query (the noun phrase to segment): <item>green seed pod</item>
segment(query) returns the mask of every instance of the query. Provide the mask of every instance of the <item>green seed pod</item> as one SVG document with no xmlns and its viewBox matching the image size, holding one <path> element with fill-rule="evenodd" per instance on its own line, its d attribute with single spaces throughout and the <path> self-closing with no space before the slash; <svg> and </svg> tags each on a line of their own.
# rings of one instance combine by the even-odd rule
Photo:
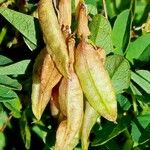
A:
<svg viewBox="0 0 150 150">
<path fill-rule="evenodd" d="M 65 40 L 61 31 L 60 26 L 57 19 L 54 8 L 53 7 L 52 0 L 40 0 L 38 6 L 38 12 L 39 20 L 43 33 L 46 46 L 49 53 L 54 61 L 56 65 L 56 66 L 62 74 L 63 75 L 66 77 L 70 76 L 69 75 L 68 70 L 69 63 L 69 60 L 66 43 L 65 44 Z"/>
<path fill-rule="evenodd" d="M 31 96 L 32 102 L 32 110 L 35 116 L 39 121 L 44 110 L 50 99 L 51 95 L 52 88 L 59 82 L 62 76 L 57 69 L 51 58 L 52 57 L 48 54 L 46 49 L 43 49 L 37 57 L 33 68 L 33 72 L 32 81 L 33 79 L 32 88 L 32 92 Z"/>
<path fill-rule="evenodd" d="M 117 117 L 117 104 L 114 90 L 109 76 L 103 65 L 103 63 L 100 59 L 100 55 L 97 52 L 92 45 L 88 44 L 85 40 L 82 40 L 79 44 L 76 50 L 76 54 L 75 59 L 76 57 L 75 69 L 79 79 L 81 86 L 86 97 L 90 104 L 100 115 L 109 120 L 115 122 Z"/>
<path fill-rule="evenodd" d="M 92 128 L 96 122 L 98 117 L 100 116 L 88 102 L 89 101 L 86 101 L 85 110 L 83 121 L 82 128 L 81 138 L 82 150 L 88 150 L 89 142 L 90 142 L 89 139 L 90 132 Z"/>
</svg>

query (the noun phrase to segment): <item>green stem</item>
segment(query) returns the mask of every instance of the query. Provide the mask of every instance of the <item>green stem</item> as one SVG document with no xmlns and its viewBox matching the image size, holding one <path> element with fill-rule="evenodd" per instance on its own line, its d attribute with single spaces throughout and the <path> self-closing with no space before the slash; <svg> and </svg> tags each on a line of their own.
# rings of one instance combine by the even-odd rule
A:
<svg viewBox="0 0 150 150">
<path fill-rule="evenodd" d="M 5 27 L 3 27 L 0 33 L 0 44 L 1 44 L 6 34 L 7 30 L 7 28 Z"/>
<path fill-rule="evenodd" d="M 103 4 L 104 12 L 106 19 L 108 19 L 108 17 L 106 5 L 106 1 L 104 0 L 103 0 Z"/>
<path fill-rule="evenodd" d="M 137 105 L 135 96 L 132 94 L 131 97 L 132 97 L 133 109 L 136 115 L 138 112 Z"/>
<path fill-rule="evenodd" d="M 127 140 L 126 141 L 124 145 L 123 146 L 123 150 L 131 150 L 133 147 L 133 141 L 131 136 L 127 128 L 124 132 L 124 134 Z"/>
</svg>

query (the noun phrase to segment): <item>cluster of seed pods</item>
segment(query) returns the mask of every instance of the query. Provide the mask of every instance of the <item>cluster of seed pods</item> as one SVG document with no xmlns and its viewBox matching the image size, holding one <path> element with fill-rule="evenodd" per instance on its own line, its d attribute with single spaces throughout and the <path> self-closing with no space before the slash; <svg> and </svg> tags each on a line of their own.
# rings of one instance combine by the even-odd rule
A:
<svg viewBox="0 0 150 150">
<path fill-rule="evenodd" d="M 88 26 L 88 18 L 85 5 L 83 1 L 75 1 L 76 11 L 76 17 L 78 25 L 75 33 L 71 33 L 72 12 L 71 11 L 71 0 L 59 0 L 58 6 L 54 4 L 54 0 L 40 0 L 38 6 L 38 14 L 39 20 L 43 33 L 43 37 L 45 44 L 45 48 L 43 48 L 37 57 L 33 69 L 33 76 L 32 93 L 31 97 L 32 101 L 32 111 L 39 121 L 48 103 L 50 103 L 50 107 L 52 116 L 58 119 L 59 125 L 56 134 L 55 150 L 70 150 L 74 149 L 81 139 L 82 150 L 87 150 L 89 145 L 89 138 L 90 132 L 98 117 L 102 116 L 103 117 L 110 121 L 116 122 L 117 114 L 117 104 L 113 87 L 109 76 L 104 66 L 105 60 L 105 51 L 102 49 L 90 44 L 88 41 L 88 37 L 90 33 Z M 75 37 L 79 39 L 76 43 Z"/>
</svg>

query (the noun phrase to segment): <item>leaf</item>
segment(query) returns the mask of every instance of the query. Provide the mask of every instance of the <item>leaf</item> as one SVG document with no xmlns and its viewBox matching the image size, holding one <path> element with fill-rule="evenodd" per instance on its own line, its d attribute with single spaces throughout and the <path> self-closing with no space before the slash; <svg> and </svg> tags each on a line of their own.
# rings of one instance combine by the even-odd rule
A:
<svg viewBox="0 0 150 150">
<path fill-rule="evenodd" d="M 95 6 L 91 4 L 87 4 L 88 15 L 89 14 L 96 15 L 98 12 L 96 6 Z"/>
<path fill-rule="evenodd" d="M 17 95 L 15 92 L 8 88 L 4 86 L 0 85 L 0 102 L 6 102 L 14 100 L 19 97 Z"/>
<path fill-rule="evenodd" d="M 117 97 L 117 101 L 119 102 L 120 106 L 124 111 L 128 111 L 131 106 L 131 104 L 129 100 L 123 95 L 122 94 L 118 94 Z"/>
<path fill-rule="evenodd" d="M 5 148 L 6 144 L 6 139 L 4 133 L 0 132 L 0 149 L 3 150 Z"/>
<path fill-rule="evenodd" d="M 142 94 L 136 86 L 131 82 L 130 81 L 130 85 L 131 91 L 132 91 L 134 95 L 140 95 L 141 97 Z"/>
<path fill-rule="evenodd" d="M 149 50 L 146 49 L 149 49 L 150 45 L 149 40 L 150 42 L 150 33 L 147 34 L 143 35 L 135 40 L 134 42 L 130 42 L 130 43 L 126 51 L 126 57 L 133 65 L 134 63 L 134 61 L 137 60 L 144 55 L 145 51 L 149 58 Z"/>
<path fill-rule="evenodd" d="M 118 16 L 114 24 L 112 34 L 112 38 L 113 44 L 115 47 L 115 53 L 119 54 L 123 54 L 123 53 L 126 49 L 130 38 L 130 34 L 131 18 L 131 14 L 130 10 L 126 10 L 122 12 L 118 15 Z"/>
<path fill-rule="evenodd" d="M 25 74 L 26 71 L 28 66 L 31 61 L 29 60 L 23 60 L 21 61 L 10 65 L 4 66 L 2 67 L 1 65 L 0 70 L 0 75 L 8 75 L 21 74 Z"/>
<path fill-rule="evenodd" d="M 3 103 L 7 109 L 9 109 L 14 117 L 16 118 L 20 118 L 21 116 L 21 112 L 22 106 L 19 98 L 17 98 L 12 101 L 8 101 L 4 103 Z"/>
<path fill-rule="evenodd" d="M 26 148 L 26 149 L 30 149 L 31 141 L 31 135 L 29 126 L 27 120 L 25 112 L 23 112 L 23 113 L 20 120 L 20 125 L 21 135 Z"/>
<path fill-rule="evenodd" d="M 36 45 L 39 45 L 39 41 L 41 36 L 40 37 L 40 32 L 39 32 L 40 27 L 37 19 L 31 16 L 15 11 L 7 8 L 2 8 L 1 6 L 0 10 L 0 14 L 9 22 L 21 33 L 31 42 Z"/>
<path fill-rule="evenodd" d="M 106 58 L 105 68 L 106 68 L 112 81 L 112 83 L 115 89 L 116 94 L 122 93 L 123 91 L 129 87 L 130 83 L 130 66 L 128 62 L 123 56 L 117 55 L 111 55 Z"/>
<path fill-rule="evenodd" d="M 24 41 L 28 47 L 31 51 L 35 50 L 37 47 L 37 45 L 36 45 L 30 41 L 25 37 L 23 37 Z"/>
<path fill-rule="evenodd" d="M 115 1 L 107 0 L 106 1 L 106 6 L 108 14 L 109 17 L 112 18 L 116 16 L 117 14 L 115 13 L 117 13 L 114 7 L 114 5 Z"/>
<path fill-rule="evenodd" d="M 45 143 L 45 139 L 48 133 L 48 131 L 43 130 L 42 127 L 41 127 L 37 125 L 36 125 L 32 127 L 32 131 L 36 133 L 39 138 L 41 138 Z"/>
<path fill-rule="evenodd" d="M 97 131 L 96 132 L 96 137 L 94 141 L 93 141 L 91 145 L 93 146 L 97 146 L 105 144 L 107 142 L 117 136 L 124 131 L 125 131 L 130 123 L 130 117 L 126 116 L 124 116 L 116 122 L 118 123 L 116 124 L 112 124 L 114 123 L 108 122 L 106 123 L 101 130 Z"/>
<path fill-rule="evenodd" d="M 12 63 L 13 61 L 9 58 L 5 56 L 1 55 L 0 56 L 0 66 L 6 65 Z"/>
<path fill-rule="evenodd" d="M 137 70 L 136 73 L 143 78 L 148 82 L 150 82 L 150 71 L 146 70 Z"/>
<path fill-rule="evenodd" d="M 108 21 L 104 16 L 100 15 L 95 15 L 92 20 L 90 24 L 89 23 L 89 27 L 91 32 L 90 40 L 97 46 L 101 48 L 105 49 L 106 53 L 107 54 L 114 51 L 113 48 L 113 46 L 111 38 L 111 27 Z"/>
<path fill-rule="evenodd" d="M 8 116 L 6 112 L 6 110 L 5 112 L 2 104 L 1 102 L 0 105 L 1 108 L 0 113 L 0 117 L 1 121 L 0 122 L 0 131 L 1 129 L 7 121 L 8 120 Z"/>
<path fill-rule="evenodd" d="M 0 75 L 0 85 L 6 86 L 8 88 L 16 90 L 21 90 L 22 88 L 21 84 L 15 79 L 13 79 L 5 75 Z"/>
<path fill-rule="evenodd" d="M 149 54 L 150 48 L 150 43 L 145 49 L 141 55 L 139 56 L 138 60 L 142 62 L 143 63 L 149 63 L 150 59 L 150 52 Z"/>
<path fill-rule="evenodd" d="M 149 120 L 150 116 L 150 112 L 149 109 L 145 111 L 144 111 L 139 115 L 137 116 L 137 120 L 135 120 L 134 123 L 133 121 L 131 125 L 132 125 L 131 135 L 133 140 L 134 140 L 134 146 L 140 145 L 146 143 L 148 141 L 150 141 L 150 118 Z"/>
<path fill-rule="evenodd" d="M 131 79 L 140 86 L 143 90 L 149 94 L 150 94 L 150 82 L 149 82 L 142 77 L 137 74 L 138 73 L 131 72 Z"/>
</svg>

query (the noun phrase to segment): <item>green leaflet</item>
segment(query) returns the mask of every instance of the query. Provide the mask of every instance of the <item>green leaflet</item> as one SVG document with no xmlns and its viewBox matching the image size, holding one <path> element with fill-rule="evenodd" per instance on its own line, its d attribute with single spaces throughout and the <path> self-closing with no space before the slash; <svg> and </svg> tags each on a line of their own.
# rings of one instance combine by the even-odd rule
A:
<svg viewBox="0 0 150 150">
<path fill-rule="evenodd" d="M 119 14 L 114 24 L 113 30 L 112 33 L 112 37 L 113 43 L 115 47 L 115 53 L 119 54 L 123 54 L 126 49 L 129 42 L 130 37 L 130 33 L 131 19 L 131 13 L 129 9 L 127 10 L 126 10 Z"/>
<path fill-rule="evenodd" d="M 4 17 L 5 17 L 8 22 L 9 22 L 21 33 L 33 44 L 36 46 L 39 45 L 40 37 L 41 37 L 40 35 L 39 24 L 37 19 L 33 17 L 16 11 L 6 8 L 0 8 L 0 14 Z"/>
<path fill-rule="evenodd" d="M 135 60 L 139 60 L 141 59 L 142 61 L 145 60 L 143 61 L 147 60 L 145 61 L 149 60 L 150 56 L 149 50 L 150 44 L 150 33 L 143 35 L 136 39 L 134 42 L 130 42 L 130 43 L 126 51 L 126 57 L 133 65 L 135 61 Z"/>
<path fill-rule="evenodd" d="M 11 89 L 17 90 L 21 90 L 22 89 L 22 85 L 15 79 L 13 79 L 8 76 L 4 75 L 0 75 L 0 85 L 2 85 Z"/>
<path fill-rule="evenodd" d="M 91 33 L 90 40 L 97 46 L 101 48 L 105 49 L 106 53 L 106 54 L 110 54 L 109 53 L 114 51 L 113 48 L 113 46 L 111 36 L 111 27 L 108 21 L 104 16 L 100 15 L 95 15 L 92 20 L 93 21 L 89 24 L 89 28 Z"/>
<path fill-rule="evenodd" d="M 138 73 L 131 72 L 131 79 L 140 86 L 143 90 L 149 94 L 150 94 L 150 82 L 148 81 L 140 75 L 136 74 Z"/>
<path fill-rule="evenodd" d="M 12 75 L 17 74 L 15 75 L 21 74 L 25 74 L 26 71 L 28 66 L 31 61 L 32 60 L 24 60 L 20 61 L 16 63 L 10 65 L 4 66 L 0 66 L 0 75 Z"/>
<path fill-rule="evenodd" d="M 111 55 L 106 58 L 105 67 L 108 72 L 110 77 L 112 81 L 113 86 L 115 90 L 116 94 L 122 93 L 123 91 L 129 87 L 130 83 L 130 77 L 131 75 L 129 62 L 122 56 L 120 55 Z"/>
</svg>

